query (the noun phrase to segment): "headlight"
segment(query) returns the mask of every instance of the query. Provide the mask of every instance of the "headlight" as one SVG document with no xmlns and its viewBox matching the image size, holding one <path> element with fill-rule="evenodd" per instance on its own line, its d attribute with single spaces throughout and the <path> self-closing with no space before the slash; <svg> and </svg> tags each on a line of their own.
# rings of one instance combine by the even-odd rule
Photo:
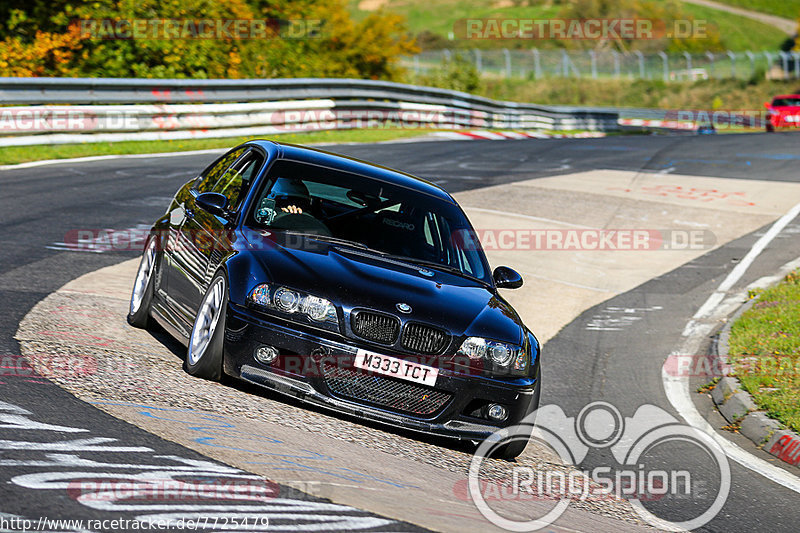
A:
<svg viewBox="0 0 800 533">
<path fill-rule="evenodd" d="M 334 306 L 327 300 L 322 298 L 308 295 L 304 298 L 301 306 L 302 312 L 309 316 L 312 319 L 316 321 L 322 321 L 327 319 L 332 315 L 335 319 L 336 314 Z"/>
<path fill-rule="evenodd" d="M 273 302 L 276 307 L 280 310 L 287 313 L 293 313 L 297 311 L 300 305 L 300 295 L 296 292 L 281 286 L 275 292 Z"/>
<path fill-rule="evenodd" d="M 327 325 L 338 331 L 338 320 L 335 306 L 327 299 L 299 292 L 286 287 L 267 284 L 261 284 L 252 289 L 248 297 L 248 301 L 257 306 L 284 313 L 303 316 L 320 325 Z"/>
<path fill-rule="evenodd" d="M 516 350 L 504 344 L 497 343 L 492 345 L 489 349 L 489 353 L 492 360 L 500 366 L 508 366 L 512 359 L 516 354 Z"/>
<path fill-rule="evenodd" d="M 503 373 L 514 373 L 523 374 L 528 370 L 529 356 L 525 349 L 519 346 L 477 337 L 468 337 L 463 342 L 457 353 L 473 360 L 483 360 L 487 368 L 493 368 Z"/>
</svg>

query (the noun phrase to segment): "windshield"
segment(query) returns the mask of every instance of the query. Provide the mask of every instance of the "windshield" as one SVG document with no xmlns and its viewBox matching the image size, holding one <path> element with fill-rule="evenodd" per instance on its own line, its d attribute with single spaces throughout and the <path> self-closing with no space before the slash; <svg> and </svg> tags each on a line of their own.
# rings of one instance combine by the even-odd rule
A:
<svg viewBox="0 0 800 533">
<path fill-rule="evenodd" d="M 772 107 L 795 106 L 800 106 L 800 97 L 790 97 L 788 98 L 775 98 L 772 103 Z"/>
<path fill-rule="evenodd" d="M 272 166 L 246 220 L 251 227 L 315 235 L 321 239 L 372 250 L 414 263 L 457 273 L 491 284 L 487 263 L 470 224 L 463 213 L 456 205 L 425 193 L 359 175 L 288 160 L 278 160 Z"/>
</svg>

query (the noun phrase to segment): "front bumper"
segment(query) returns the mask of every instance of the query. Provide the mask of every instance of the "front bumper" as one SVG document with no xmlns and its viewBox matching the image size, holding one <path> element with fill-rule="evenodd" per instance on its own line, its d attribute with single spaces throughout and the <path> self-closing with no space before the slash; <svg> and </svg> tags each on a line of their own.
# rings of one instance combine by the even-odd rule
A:
<svg viewBox="0 0 800 533">
<path fill-rule="evenodd" d="M 228 308 L 225 337 L 225 372 L 244 380 L 338 412 L 424 433 L 460 439 L 483 440 L 499 429 L 520 423 L 539 406 L 540 384 L 538 378 L 513 378 L 501 379 L 465 374 L 440 367 L 435 389 L 383 376 L 376 376 L 376 382 L 408 388 L 447 397 L 443 404 L 430 413 L 416 413 L 332 391 L 323 365 L 335 358 L 337 365 L 349 373 L 358 373 L 361 377 L 369 375 L 352 367 L 352 362 L 359 348 L 380 352 L 380 348 L 329 333 L 274 319 L 232 303 Z M 254 357 L 255 350 L 262 344 L 277 347 L 281 355 L 270 365 L 261 364 Z M 502 422 L 492 422 L 481 407 L 490 403 L 500 404 L 508 409 L 508 418 Z M 395 357 L 409 357 L 396 353 L 386 353 Z"/>
<path fill-rule="evenodd" d="M 774 115 L 768 118 L 770 124 L 775 128 L 800 128 L 800 115 Z"/>
</svg>

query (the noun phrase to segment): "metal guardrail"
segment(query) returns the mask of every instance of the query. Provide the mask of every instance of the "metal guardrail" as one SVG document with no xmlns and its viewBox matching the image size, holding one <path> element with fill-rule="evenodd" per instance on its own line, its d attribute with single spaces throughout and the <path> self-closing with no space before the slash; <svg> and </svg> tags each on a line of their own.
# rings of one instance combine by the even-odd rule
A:
<svg viewBox="0 0 800 533">
<path fill-rule="evenodd" d="M 800 52 L 770 51 L 706 51 L 698 53 L 644 53 L 637 51 L 623 53 L 613 50 L 517 49 L 455 49 L 429 50 L 416 55 L 404 58 L 401 64 L 415 74 L 425 74 L 440 68 L 457 57 L 472 64 L 481 76 L 539 80 L 546 78 L 641 79 L 670 81 L 712 79 L 748 79 L 760 76 L 779 80 L 800 79 Z"/>
<path fill-rule="evenodd" d="M 617 110 L 590 107 L 546 106 L 497 101 L 457 91 L 380 81 L 345 79 L 203 80 L 169 80 L 57 78 L 0 78 L 0 102 L 9 107 L 0 107 L 0 146 L 131 140 L 174 139 L 278 134 L 296 131 L 374 127 L 466 128 L 609 131 L 618 129 Z"/>
</svg>

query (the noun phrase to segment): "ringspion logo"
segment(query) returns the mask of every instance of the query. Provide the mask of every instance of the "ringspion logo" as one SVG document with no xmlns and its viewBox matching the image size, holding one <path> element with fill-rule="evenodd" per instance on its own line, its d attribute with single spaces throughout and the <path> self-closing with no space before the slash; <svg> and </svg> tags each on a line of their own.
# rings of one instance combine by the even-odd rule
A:
<svg viewBox="0 0 800 533">
<path fill-rule="evenodd" d="M 727 500 L 731 482 L 730 466 L 722 449 L 712 437 L 690 426 L 685 425 L 659 407 L 646 404 L 638 407 L 632 417 L 624 417 L 614 405 L 601 401 L 589 403 L 574 417 L 568 417 L 558 405 L 548 405 L 540 408 L 518 425 L 498 430 L 479 446 L 471 462 L 468 479 L 469 495 L 481 514 L 496 526 L 511 531 L 535 531 L 553 524 L 572 502 L 595 500 L 610 497 L 627 500 L 642 519 L 660 529 L 671 531 L 693 530 L 702 527 L 716 516 Z M 533 469 L 510 462 L 486 461 L 499 447 L 532 437 L 556 453 L 564 464 L 578 467 L 566 473 L 562 470 Z M 524 521 L 496 503 L 509 500 L 524 501 L 533 499 L 552 501 L 553 506 Z M 679 518 L 655 514 L 666 509 L 660 506 L 647 507 L 648 502 L 661 502 L 665 500 L 680 502 L 688 511 Z M 593 453 L 600 458 L 591 469 L 581 469 L 579 465 Z M 692 457 L 704 467 L 699 469 L 682 464 L 686 457 Z"/>
</svg>

